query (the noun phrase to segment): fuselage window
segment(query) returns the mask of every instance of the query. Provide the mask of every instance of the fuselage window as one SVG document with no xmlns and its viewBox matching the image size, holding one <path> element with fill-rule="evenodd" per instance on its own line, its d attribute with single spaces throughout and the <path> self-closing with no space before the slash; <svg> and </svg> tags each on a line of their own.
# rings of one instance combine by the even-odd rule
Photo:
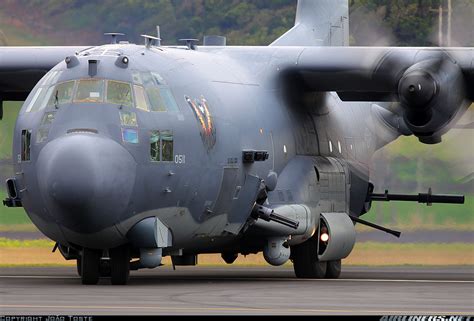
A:
<svg viewBox="0 0 474 321">
<path fill-rule="evenodd" d="M 160 136 L 160 132 L 158 131 L 151 131 L 150 142 L 150 157 L 152 162 L 159 162 L 160 160 L 161 155 Z"/>
<path fill-rule="evenodd" d="M 36 143 L 39 144 L 40 144 L 46 141 L 48 137 L 49 133 L 49 128 L 39 128 L 36 135 Z"/>
<path fill-rule="evenodd" d="M 131 107 L 133 103 L 132 99 L 131 88 L 130 84 L 122 82 L 108 80 L 107 83 L 107 96 L 106 100 L 108 104 L 109 103 L 125 106 Z"/>
<path fill-rule="evenodd" d="M 136 107 L 145 111 L 149 111 L 148 105 L 146 100 L 144 88 L 140 86 L 134 85 L 134 90 Z"/>
<path fill-rule="evenodd" d="M 139 143 L 138 132 L 136 129 L 130 129 L 122 128 L 122 137 L 123 141 L 129 143 L 133 144 L 137 144 Z"/>
<path fill-rule="evenodd" d="M 79 81 L 77 90 L 74 101 L 76 103 L 88 103 L 86 102 L 95 103 L 100 103 L 104 102 L 104 80 L 91 80 L 81 80 Z"/>
<path fill-rule="evenodd" d="M 22 130 L 21 139 L 21 161 L 30 161 L 31 141 L 31 130 Z"/>
<path fill-rule="evenodd" d="M 162 147 L 162 161 L 166 162 L 170 162 L 173 161 L 173 135 L 172 131 L 162 131 L 160 137 L 161 135 Z"/>
<path fill-rule="evenodd" d="M 42 119 L 41 126 L 46 126 L 52 124 L 55 118 L 55 112 L 48 112 L 44 114 Z"/>
<path fill-rule="evenodd" d="M 129 112 L 121 111 L 120 114 L 121 125 L 123 126 L 136 127 L 138 126 L 137 117 L 135 112 Z"/>
<path fill-rule="evenodd" d="M 170 162 L 174 161 L 173 146 L 173 135 L 172 131 L 168 130 L 160 131 L 155 130 L 151 131 L 150 142 L 150 158 L 152 162 L 159 162 L 161 161 L 166 162 Z"/>
</svg>

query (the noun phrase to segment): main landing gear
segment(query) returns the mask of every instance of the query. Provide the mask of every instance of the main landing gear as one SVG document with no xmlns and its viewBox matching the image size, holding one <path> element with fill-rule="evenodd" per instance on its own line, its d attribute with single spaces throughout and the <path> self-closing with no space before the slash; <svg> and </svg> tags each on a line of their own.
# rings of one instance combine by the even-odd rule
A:
<svg viewBox="0 0 474 321">
<path fill-rule="evenodd" d="M 129 246 L 125 245 L 120 247 L 115 248 L 108 251 L 110 259 L 109 260 L 102 258 L 103 251 L 99 250 L 84 248 L 82 251 L 81 255 L 77 260 L 77 271 L 82 280 L 82 284 L 89 285 L 94 285 L 98 283 L 100 277 L 106 277 L 110 276 L 112 285 L 126 285 L 129 279 L 130 267 L 130 259 L 131 259 Z"/>
<path fill-rule="evenodd" d="M 297 278 L 318 279 L 328 278 L 329 279 L 338 279 L 341 273 L 341 260 L 339 260 L 324 262 L 318 260 L 318 253 L 317 251 L 318 239 L 314 237 L 301 244 L 291 247 L 291 257 L 293 262 L 295 274 Z"/>
</svg>

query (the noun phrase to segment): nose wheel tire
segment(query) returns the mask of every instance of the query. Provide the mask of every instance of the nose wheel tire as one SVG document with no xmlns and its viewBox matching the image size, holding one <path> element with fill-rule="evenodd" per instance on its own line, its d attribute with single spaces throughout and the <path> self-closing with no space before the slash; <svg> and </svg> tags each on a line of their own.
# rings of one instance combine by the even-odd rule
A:
<svg viewBox="0 0 474 321">
<path fill-rule="evenodd" d="M 93 285 L 97 284 L 100 276 L 99 269 L 99 265 L 100 259 L 102 252 L 97 250 L 84 248 L 82 252 L 82 256 L 78 263 L 81 262 L 81 270 L 77 272 L 81 272 L 81 276 L 82 284 L 89 285 Z"/>
<path fill-rule="evenodd" d="M 328 261 L 327 264 L 326 276 L 324 276 L 328 279 L 337 279 L 340 277 L 341 271 L 341 260 L 337 260 L 333 261 Z"/>
<path fill-rule="evenodd" d="M 110 260 L 110 269 L 111 283 L 114 285 L 126 285 L 129 279 L 130 267 L 130 248 L 127 246 L 122 246 L 117 248 L 111 249 L 109 250 Z"/>
<path fill-rule="evenodd" d="M 317 279 L 321 279 L 326 277 L 327 269 L 327 262 L 322 262 L 318 260 L 317 247 L 317 238 L 312 238 L 301 244 L 291 247 L 291 256 L 293 263 L 295 274 L 297 278 Z"/>
</svg>

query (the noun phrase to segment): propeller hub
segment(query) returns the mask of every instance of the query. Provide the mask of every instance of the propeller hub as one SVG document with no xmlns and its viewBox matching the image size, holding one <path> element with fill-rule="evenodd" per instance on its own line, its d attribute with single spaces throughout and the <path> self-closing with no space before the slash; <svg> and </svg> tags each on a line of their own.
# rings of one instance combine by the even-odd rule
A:
<svg viewBox="0 0 474 321">
<path fill-rule="evenodd" d="M 408 72 L 401 80 L 399 84 L 399 94 L 403 105 L 408 106 L 412 109 L 420 110 L 424 110 L 428 108 L 430 103 L 436 96 L 438 92 L 438 87 L 437 83 L 431 75 L 430 73 L 420 70 L 413 70 L 415 71 Z"/>
</svg>

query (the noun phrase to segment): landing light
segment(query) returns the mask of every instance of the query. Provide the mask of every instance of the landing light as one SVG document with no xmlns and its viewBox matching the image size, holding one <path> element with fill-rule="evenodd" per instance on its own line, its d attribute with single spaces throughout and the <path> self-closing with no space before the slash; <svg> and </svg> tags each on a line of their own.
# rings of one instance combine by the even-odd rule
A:
<svg viewBox="0 0 474 321">
<path fill-rule="evenodd" d="M 329 234 L 325 232 L 320 235 L 320 240 L 323 242 L 327 242 L 329 239 Z"/>
</svg>

